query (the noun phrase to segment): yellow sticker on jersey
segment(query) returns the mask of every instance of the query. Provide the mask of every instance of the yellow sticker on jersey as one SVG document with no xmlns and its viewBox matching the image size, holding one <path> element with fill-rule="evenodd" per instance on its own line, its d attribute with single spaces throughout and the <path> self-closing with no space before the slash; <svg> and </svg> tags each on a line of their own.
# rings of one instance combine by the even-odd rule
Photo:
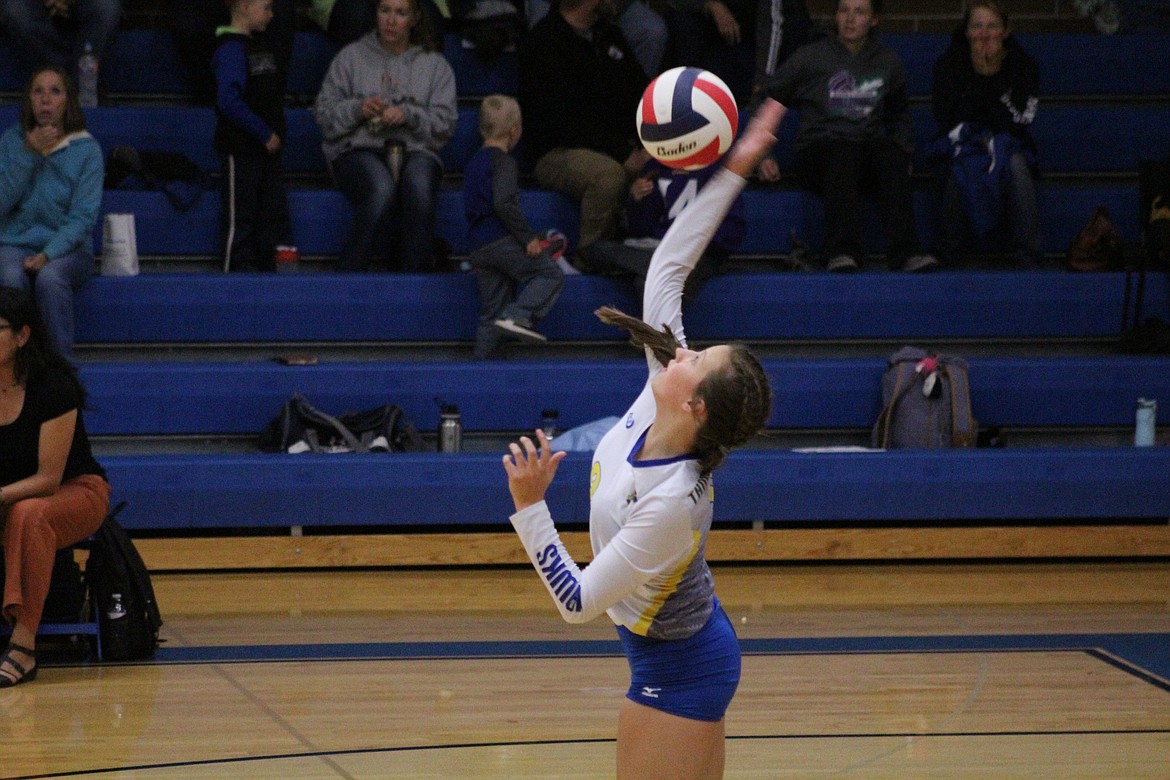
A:
<svg viewBox="0 0 1170 780">
<path fill-rule="evenodd" d="M 598 486 L 599 486 L 601 469 L 599 461 L 594 461 L 592 466 L 590 478 L 590 498 L 592 498 Z"/>
</svg>

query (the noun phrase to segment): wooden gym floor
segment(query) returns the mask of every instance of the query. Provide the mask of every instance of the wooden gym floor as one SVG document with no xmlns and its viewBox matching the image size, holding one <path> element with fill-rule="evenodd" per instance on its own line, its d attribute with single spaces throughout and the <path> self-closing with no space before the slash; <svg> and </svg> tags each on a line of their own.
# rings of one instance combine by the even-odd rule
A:
<svg viewBox="0 0 1170 780">
<path fill-rule="evenodd" d="M 0 777 L 241 778 L 612 778 L 616 713 L 629 677 L 612 629 L 605 619 L 577 627 L 564 625 L 530 569 L 465 569 L 156 575 L 166 642 L 153 663 L 89 665 L 63 648 L 49 648 L 36 682 L 0 692 Z M 717 590 L 742 639 L 744 678 L 728 715 L 727 778 L 1170 778 L 1170 562 L 1139 563 L 779 565 L 715 568 Z"/>
</svg>

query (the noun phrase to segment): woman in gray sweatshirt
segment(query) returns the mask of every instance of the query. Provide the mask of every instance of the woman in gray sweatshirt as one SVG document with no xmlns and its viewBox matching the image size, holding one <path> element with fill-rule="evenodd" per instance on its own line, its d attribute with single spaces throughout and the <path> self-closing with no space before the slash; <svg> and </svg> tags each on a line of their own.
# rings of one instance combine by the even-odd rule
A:
<svg viewBox="0 0 1170 780">
<path fill-rule="evenodd" d="M 443 172 L 438 152 L 451 137 L 457 118 L 455 81 L 453 71 L 438 49 L 421 15 L 417 0 L 378 0 L 376 29 L 342 49 L 332 61 L 314 105 L 314 115 L 324 139 L 323 150 L 338 187 L 354 209 L 353 223 L 338 260 L 339 270 L 366 271 L 380 239 L 387 233 L 397 211 L 402 231 L 400 261 L 392 267 L 409 272 L 434 270 L 433 247 L 436 199 Z"/>
</svg>

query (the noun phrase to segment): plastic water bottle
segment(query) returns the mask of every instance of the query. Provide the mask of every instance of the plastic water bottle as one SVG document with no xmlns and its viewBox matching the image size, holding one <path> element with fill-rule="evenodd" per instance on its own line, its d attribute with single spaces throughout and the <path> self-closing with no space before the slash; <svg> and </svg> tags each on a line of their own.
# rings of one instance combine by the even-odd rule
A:
<svg viewBox="0 0 1170 780">
<path fill-rule="evenodd" d="M 78 78 L 79 100 L 81 106 L 87 108 L 97 107 L 98 103 L 97 87 L 98 83 L 98 59 L 93 53 L 92 45 L 87 42 L 83 53 L 78 62 Z"/>
<path fill-rule="evenodd" d="M 551 440 L 558 434 L 559 412 L 555 409 L 544 409 L 541 413 L 541 422 L 540 427 L 543 431 L 548 439 Z"/>
<path fill-rule="evenodd" d="M 440 420 L 438 430 L 438 451 L 446 453 L 456 453 L 462 450 L 462 428 L 460 412 L 457 406 L 448 404 L 440 404 Z"/>
<path fill-rule="evenodd" d="M 122 618 L 126 615 L 126 611 L 122 602 L 122 594 L 118 593 L 111 594 L 112 604 L 107 613 L 107 617 L 112 620 L 116 620 Z"/>
<path fill-rule="evenodd" d="M 1137 402 L 1134 446 L 1153 446 L 1155 435 L 1156 409 L 1157 404 L 1155 399 L 1138 398 Z"/>
</svg>

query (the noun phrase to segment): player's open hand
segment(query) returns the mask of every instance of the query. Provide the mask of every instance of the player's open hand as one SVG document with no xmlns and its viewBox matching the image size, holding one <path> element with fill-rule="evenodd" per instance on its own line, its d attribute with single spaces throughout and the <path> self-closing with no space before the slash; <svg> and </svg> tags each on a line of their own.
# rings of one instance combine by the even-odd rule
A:
<svg viewBox="0 0 1170 780">
<path fill-rule="evenodd" d="M 510 453 L 503 456 L 503 465 L 508 476 L 509 488 L 518 512 L 541 501 L 554 478 L 558 465 L 567 456 L 565 451 L 552 452 L 549 440 L 542 429 L 536 429 L 537 444 L 527 436 L 521 437 L 519 443 L 514 442 L 509 445 Z"/>
<path fill-rule="evenodd" d="M 744 178 L 748 178 L 752 174 L 776 141 L 775 133 L 787 110 L 785 106 L 770 98 L 763 102 L 725 157 L 724 164 L 729 170 Z"/>
</svg>

